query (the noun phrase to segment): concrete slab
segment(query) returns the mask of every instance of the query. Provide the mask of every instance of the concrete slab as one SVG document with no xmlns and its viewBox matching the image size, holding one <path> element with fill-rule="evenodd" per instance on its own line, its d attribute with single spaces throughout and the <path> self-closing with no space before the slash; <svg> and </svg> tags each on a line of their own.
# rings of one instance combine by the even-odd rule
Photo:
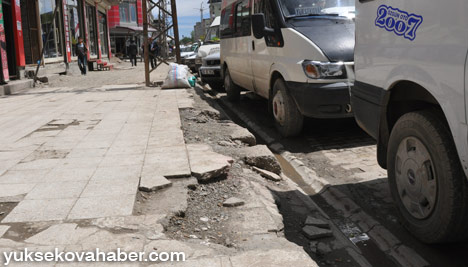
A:
<svg viewBox="0 0 468 267">
<path fill-rule="evenodd" d="M 212 151 L 209 145 L 192 144 L 187 146 L 187 150 L 189 155 L 190 168 L 192 173 L 195 177 L 201 181 L 205 181 L 225 175 L 228 171 L 230 167 L 233 162 L 233 158 L 216 153 Z"/>
<path fill-rule="evenodd" d="M 9 95 L 14 94 L 26 89 L 32 88 L 33 82 L 33 80 L 27 79 L 26 80 L 22 80 L 12 81 L 7 84 L 2 86 L 4 91 L 5 96 L 6 95 Z"/>
<path fill-rule="evenodd" d="M 132 214 L 135 200 L 135 193 L 130 195 L 109 196 L 101 197 L 96 197 L 82 198 L 78 199 L 78 200 L 68 216 L 68 219 L 86 219 L 107 217 L 114 216 L 128 216 Z"/>
<path fill-rule="evenodd" d="M 4 234 L 9 230 L 10 226 L 6 225 L 0 225 L 0 238 L 3 237 Z"/>
<path fill-rule="evenodd" d="M 67 156 L 67 158 L 79 158 L 98 157 L 104 157 L 108 149 L 106 148 L 75 148 L 77 149 L 73 149 Z"/>
<path fill-rule="evenodd" d="M 141 177 L 139 186 L 139 190 L 143 191 L 148 192 L 156 191 L 170 186 L 172 185 L 172 182 L 165 178 L 165 177 L 158 175 L 146 175 Z"/>
<path fill-rule="evenodd" d="M 45 175 L 42 182 L 66 182 L 73 181 L 71 182 L 84 181 L 88 181 L 96 170 L 96 168 L 85 168 L 73 169 L 67 168 L 63 166 L 58 166 Z"/>
<path fill-rule="evenodd" d="M 142 166 L 143 164 L 144 158 L 144 154 L 139 154 L 141 155 L 126 155 L 112 156 L 108 156 L 104 157 L 102 161 L 99 165 L 101 167 L 106 167 L 125 166 L 138 165 Z"/>
<path fill-rule="evenodd" d="M 27 162 L 21 162 L 10 169 L 14 170 L 42 170 L 51 169 L 63 162 L 63 159 L 40 159 L 36 160 Z"/>
<path fill-rule="evenodd" d="M 183 131 L 179 129 L 175 129 L 177 130 L 159 131 L 151 132 L 151 133 L 148 140 L 148 152 L 146 153 L 154 153 L 154 150 L 156 150 L 161 147 L 180 146 L 185 144 L 184 135 L 183 136 Z"/>
<path fill-rule="evenodd" d="M 135 177 L 136 178 L 130 179 L 124 179 L 102 180 L 92 180 L 87 184 L 82 193 L 80 197 L 84 198 L 91 197 L 117 196 L 124 195 L 136 194 L 138 186 L 139 179 Z"/>
<path fill-rule="evenodd" d="M 298 248 L 299 249 L 293 250 L 275 249 L 266 251 L 258 250 L 249 251 L 244 253 L 237 256 L 230 257 L 231 262 L 233 267 L 253 266 L 260 267 L 272 267 L 291 266 L 312 267 L 316 267 L 318 266 L 303 250 Z"/>
<path fill-rule="evenodd" d="M 93 234 L 99 230 L 95 228 L 79 228 L 77 224 L 71 223 L 69 224 L 63 224 L 53 225 L 41 232 L 25 240 L 25 242 L 33 244 L 42 245 L 49 245 L 53 246 L 60 245 L 69 245 L 78 243 L 81 240 Z"/>
<path fill-rule="evenodd" d="M 61 199 L 78 198 L 85 187 L 87 183 L 86 181 L 80 181 L 76 182 L 60 182 L 42 183 L 37 185 L 32 191 L 28 193 L 25 199 L 31 200 L 36 199 L 36 200 L 43 199 L 54 199 L 56 200 Z"/>
<path fill-rule="evenodd" d="M 167 178 L 180 177 L 187 177 L 191 175 L 188 157 L 185 145 L 183 146 L 165 147 L 161 148 L 154 153 L 150 154 L 146 154 L 144 166 L 143 167 L 142 176 L 149 175 L 159 175 L 163 176 Z"/>
<path fill-rule="evenodd" d="M 91 178 L 91 181 L 98 180 L 115 180 L 117 179 L 138 180 L 140 176 L 142 167 L 141 165 L 130 165 L 132 166 L 117 167 L 119 166 L 107 167 L 98 167 L 97 169 Z"/>
<path fill-rule="evenodd" d="M 61 220 L 65 219 L 67 215 L 76 201 L 76 199 L 62 199 L 58 200 L 52 199 L 47 200 L 25 200 L 19 203 L 5 219 L 3 219 L 2 223 L 28 222 L 43 221 L 50 221 Z"/>
<path fill-rule="evenodd" d="M 13 196 L 22 195 L 29 193 L 34 187 L 37 184 L 29 183 L 27 184 L 5 184 L 0 186 L 0 197 L 9 197 Z"/>
</svg>

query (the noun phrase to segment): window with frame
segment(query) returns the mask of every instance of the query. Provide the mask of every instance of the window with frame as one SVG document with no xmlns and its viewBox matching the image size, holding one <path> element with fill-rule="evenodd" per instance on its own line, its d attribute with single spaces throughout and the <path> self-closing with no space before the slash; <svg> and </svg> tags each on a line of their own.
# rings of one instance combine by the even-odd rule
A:
<svg viewBox="0 0 468 267">
<path fill-rule="evenodd" d="M 281 34 L 282 33 L 278 33 L 278 29 L 279 27 L 277 21 L 277 16 L 275 16 L 275 13 L 272 6 L 271 1 L 267 0 L 256 0 L 254 10 L 255 14 L 259 13 L 263 13 L 265 18 L 265 26 L 269 28 L 274 29 L 276 33 L 274 36 L 269 35 L 265 37 L 267 45 L 267 46 L 274 47 L 281 47 L 283 44 L 283 40 Z"/>
<path fill-rule="evenodd" d="M 236 36 L 250 36 L 251 34 L 251 14 L 250 10 L 251 6 L 249 2 L 249 0 L 242 0 L 237 4 L 236 9 L 236 19 L 235 17 L 236 25 Z"/>
<path fill-rule="evenodd" d="M 119 6 L 120 22 L 123 23 L 137 23 L 136 0 L 127 0 L 122 2 L 121 2 Z"/>
<path fill-rule="evenodd" d="M 220 28 L 221 37 L 223 38 L 227 38 L 232 37 L 235 32 L 234 17 L 233 10 L 235 10 L 232 5 L 227 7 L 222 11 L 221 23 Z"/>
</svg>

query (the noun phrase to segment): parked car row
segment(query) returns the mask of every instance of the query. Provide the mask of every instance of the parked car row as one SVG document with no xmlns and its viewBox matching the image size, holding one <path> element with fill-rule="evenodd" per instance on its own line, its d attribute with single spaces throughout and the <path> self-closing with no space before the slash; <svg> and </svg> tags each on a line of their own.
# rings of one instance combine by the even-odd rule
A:
<svg viewBox="0 0 468 267">
<path fill-rule="evenodd" d="M 468 237 L 468 95 L 466 84 L 468 49 L 466 18 L 468 2 L 457 0 L 447 3 L 434 0 L 390 1 L 352 0 L 224 0 L 222 4 L 222 17 L 217 18 L 210 29 L 210 38 L 215 30 L 220 43 L 207 39 L 198 51 L 197 58 L 187 64 L 200 73 L 201 80 L 216 88 L 223 84 L 229 100 L 239 101 L 242 89 L 251 91 L 268 100 L 270 109 L 278 130 L 286 137 L 300 134 L 305 116 L 325 119 L 354 117 L 361 127 L 378 141 L 378 161 L 381 166 L 388 169 L 391 191 L 404 225 L 419 239 L 428 243 L 457 241 Z"/>
</svg>

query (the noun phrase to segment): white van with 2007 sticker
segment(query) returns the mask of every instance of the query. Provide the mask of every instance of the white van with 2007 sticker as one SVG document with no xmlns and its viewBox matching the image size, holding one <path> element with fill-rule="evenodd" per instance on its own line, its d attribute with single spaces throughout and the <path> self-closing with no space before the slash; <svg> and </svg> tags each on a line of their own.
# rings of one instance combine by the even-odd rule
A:
<svg viewBox="0 0 468 267">
<path fill-rule="evenodd" d="M 354 76 L 353 70 L 354 60 L 353 55 L 355 38 L 354 31 L 354 0 L 224 0 L 222 6 L 221 31 L 221 61 L 225 89 L 230 100 L 239 100 L 241 88 L 251 91 L 269 100 L 269 106 L 276 123 L 276 127 L 283 136 L 292 136 L 301 133 L 304 117 L 325 118 L 335 118 L 352 117 L 349 95 L 349 88 Z"/>
<path fill-rule="evenodd" d="M 385 1 L 357 0 L 355 64 L 356 81 L 351 91 L 351 100 L 357 121 L 361 127 L 378 140 L 378 161 L 381 166 L 388 169 L 388 177 L 391 191 L 405 227 L 422 241 L 429 243 L 457 241 L 468 237 L 468 158 L 467 93 L 468 71 L 467 67 L 468 43 L 468 1 L 464 0 L 443 1 L 429 0 L 391 0 Z"/>
</svg>

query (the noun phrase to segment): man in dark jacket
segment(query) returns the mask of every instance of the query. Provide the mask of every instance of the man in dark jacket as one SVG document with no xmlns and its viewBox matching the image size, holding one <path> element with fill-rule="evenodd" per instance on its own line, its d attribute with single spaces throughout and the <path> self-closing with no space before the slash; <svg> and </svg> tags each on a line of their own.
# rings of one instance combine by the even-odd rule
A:
<svg viewBox="0 0 468 267">
<path fill-rule="evenodd" d="M 132 64 L 132 66 L 137 66 L 137 55 L 138 51 L 137 45 L 136 45 L 134 40 L 132 39 L 130 42 L 130 44 L 128 50 L 130 60 Z"/>
<path fill-rule="evenodd" d="M 87 69 L 87 54 L 88 50 L 86 46 L 83 41 L 83 39 L 84 38 L 80 37 L 76 46 L 76 51 L 78 58 L 78 64 L 82 75 L 86 75 Z"/>
</svg>

